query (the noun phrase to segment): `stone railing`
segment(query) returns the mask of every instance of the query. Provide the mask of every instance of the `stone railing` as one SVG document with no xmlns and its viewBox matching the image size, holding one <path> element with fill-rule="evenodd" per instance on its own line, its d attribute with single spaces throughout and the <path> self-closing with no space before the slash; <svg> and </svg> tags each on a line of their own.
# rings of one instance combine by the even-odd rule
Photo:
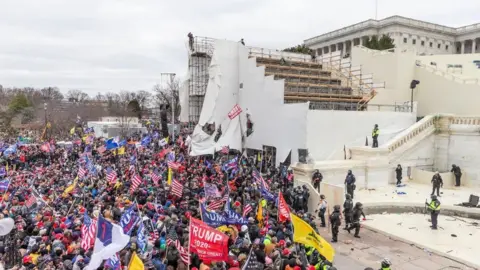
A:
<svg viewBox="0 0 480 270">
<path fill-rule="evenodd" d="M 475 132 L 480 131 L 480 116 L 457 116 L 445 114 L 438 115 L 430 115 L 425 117 L 388 141 L 388 142 L 378 148 L 364 147 L 352 147 L 349 149 L 350 155 L 353 159 L 360 159 L 383 155 L 392 153 L 398 149 L 414 141 L 417 141 L 433 133 L 454 132 Z M 456 127 L 453 125 L 459 125 Z"/>
<path fill-rule="evenodd" d="M 447 79 L 456 82 L 463 84 L 469 84 L 480 85 L 480 80 L 477 78 L 467 78 L 457 74 L 450 72 L 446 70 L 442 70 L 438 68 L 435 66 L 431 66 L 424 64 L 420 62 L 417 62 L 416 65 L 417 67 L 422 68 L 436 75 L 442 76 Z"/>
</svg>

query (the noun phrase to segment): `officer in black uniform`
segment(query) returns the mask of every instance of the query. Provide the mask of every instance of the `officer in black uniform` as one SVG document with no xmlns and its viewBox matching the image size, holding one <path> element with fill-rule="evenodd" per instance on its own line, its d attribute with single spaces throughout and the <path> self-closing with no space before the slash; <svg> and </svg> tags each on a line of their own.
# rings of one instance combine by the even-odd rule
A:
<svg viewBox="0 0 480 270">
<path fill-rule="evenodd" d="M 337 238 L 339 232 L 339 228 L 341 225 L 341 220 L 340 205 L 336 205 L 335 204 L 333 213 L 330 216 L 330 221 L 332 232 L 332 242 L 337 242 L 338 239 Z"/>
<path fill-rule="evenodd" d="M 459 187 L 461 183 L 460 178 L 461 180 L 462 173 L 460 167 L 454 164 L 452 166 L 451 172 L 454 174 L 455 178 L 455 186 Z"/>
<path fill-rule="evenodd" d="M 353 209 L 353 202 L 351 198 L 350 194 L 347 194 L 345 195 L 346 199 L 343 205 L 343 212 L 345 220 L 345 226 L 344 230 L 347 230 L 349 226 L 349 225 L 352 221 Z"/>
<path fill-rule="evenodd" d="M 403 177 L 402 172 L 403 174 L 403 170 L 400 164 L 398 164 L 396 169 L 395 170 L 397 182 L 396 183 L 397 186 L 401 184 L 401 181 Z"/>
<path fill-rule="evenodd" d="M 323 175 L 320 173 L 318 169 L 313 173 L 312 178 L 312 183 L 315 189 L 320 193 L 320 184 L 323 179 Z"/>
<path fill-rule="evenodd" d="M 431 221 L 432 223 L 431 227 L 433 230 L 437 230 L 438 219 L 439 211 L 440 213 L 441 204 L 436 195 L 431 195 L 431 202 L 429 203 L 426 202 L 426 205 L 431 213 Z"/>
<path fill-rule="evenodd" d="M 347 194 L 350 194 L 352 199 L 354 198 L 354 191 L 356 187 L 355 184 L 356 180 L 354 175 L 353 174 L 351 170 L 348 170 L 348 172 L 345 180 L 346 190 L 347 190 Z"/>
<path fill-rule="evenodd" d="M 440 187 L 444 188 L 443 187 L 443 181 L 438 171 L 433 175 L 433 176 L 431 181 L 433 189 L 431 195 L 434 195 L 436 189 L 437 196 L 440 197 Z"/>
<path fill-rule="evenodd" d="M 360 218 L 362 215 L 364 219 L 365 218 L 365 214 L 363 212 L 363 204 L 359 202 L 358 201 L 355 205 L 353 212 L 352 220 L 352 224 L 350 226 L 347 230 L 350 234 L 350 230 L 355 229 L 355 232 L 354 237 L 359 238 L 360 238 L 359 234 L 360 230 Z"/>
</svg>

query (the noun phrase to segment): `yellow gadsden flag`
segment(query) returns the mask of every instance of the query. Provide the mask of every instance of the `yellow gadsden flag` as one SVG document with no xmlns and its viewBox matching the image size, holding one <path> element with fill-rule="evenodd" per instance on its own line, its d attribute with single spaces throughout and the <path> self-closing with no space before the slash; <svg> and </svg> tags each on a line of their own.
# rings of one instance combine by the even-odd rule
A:
<svg viewBox="0 0 480 270">
<path fill-rule="evenodd" d="M 78 178 L 77 176 L 74 180 L 74 182 L 64 190 L 63 194 L 64 198 L 66 196 L 74 190 L 77 184 Z"/>
<path fill-rule="evenodd" d="M 318 250 L 319 253 L 325 257 L 328 261 L 333 262 L 333 257 L 334 259 L 335 252 L 332 246 L 324 239 L 320 235 L 316 233 L 310 225 L 300 218 L 294 214 L 290 214 L 291 218 L 292 226 L 293 224 L 294 230 L 293 241 L 299 243 L 306 245 L 311 246 Z"/>
<path fill-rule="evenodd" d="M 262 228 L 263 228 L 264 223 L 263 216 L 263 211 L 262 202 L 260 199 L 257 210 L 256 218 L 259 223 L 259 227 Z"/>
<path fill-rule="evenodd" d="M 144 265 L 142 261 L 135 252 L 134 252 L 132 256 L 128 266 L 128 270 L 144 270 Z"/>
</svg>

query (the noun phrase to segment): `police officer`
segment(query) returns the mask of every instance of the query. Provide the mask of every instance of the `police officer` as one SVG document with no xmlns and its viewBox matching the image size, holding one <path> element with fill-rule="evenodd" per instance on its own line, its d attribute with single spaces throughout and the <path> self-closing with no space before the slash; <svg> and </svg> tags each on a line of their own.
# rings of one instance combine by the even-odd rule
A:
<svg viewBox="0 0 480 270">
<path fill-rule="evenodd" d="M 381 269 L 379 270 L 391 270 L 390 266 L 392 265 L 392 264 L 389 259 L 386 258 L 382 260 L 381 265 Z"/>
<path fill-rule="evenodd" d="M 462 174 L 460 167 L 454 164 L 452 166 L 451 172 L 454 174 L 455 178 L 455 186 L 459 187 L 461 182 L 460 181 Z"/>
<path fill-rule="evenodd" d="M 339 228 L 341 224 L 341 220 L 340 205 L 336 205 L 335 204 L 333 213 L 330 216 L 330 221 L 332 232 L 332 242 L 337 242 L 338 239 L 337 238 L 339 232 Z"/>
<path fill-rule="evenodd" d="M 313 173 L 312 178 L 312 183 L 315 189 L 320 193 L 320 184 L 323 179 L 323 175 L 320 173 L 318 169 Z"/>
<path fill-rule="evenodd" d="M 353 174 L 351 170 L 348 170 L 347 177 L 346 175 L 345 183 L 347 191 L 347 194 L 350 194 L 352 199 L 354 198 L 354 191 L 356 186 L 355 185 L 356 180 L 354 175 Z"/>
<path fill-rule="evenodd" d="M 363 204 L 359 202 L 358 201 L 355 205 L 353 212 L 352 221 L 352 223 L 347 230 L 350 234 L 350 230 L 355 229 L 355 232 L 354 237 L 359 238 L 360 238 L 359 234 L 360 230 L 360 218 L 362 215 L 365 220 L 365 215 L 363 212 Z"/>
<path fill-rule="evenodd" d="M 440 193 L 439 191 L 441 186 L 443 189 L 443 181 L 438 171 L 436 171 L 432 178 L 431 182 L 433 187 L 431 195 L 434 195 L 436 189 L 437 196 L 440 197 Z"/>
<path fill-rule="evenodd" d="M 401 184 L 401 179 L 402 181 L 403 175 L 402 177 L 403 170 L 400 164 L 398 164 L 396 169 L 395 170 L 397 182 L 396 183 L 397 186 Z"/>
<path fill-rule="evenodd" d="M 317 213 L 318 211 L 318 217 L 320 218 L 321 222 L 321 227 L 326 227 L 325 218 L 325 214 L 328 205 L 324 194 L 320 195 L 320 200 L 318 204 L 318 209 L 314 211 Z"/>
<path fill-rule="evenodd" d="M 431 202 L 429 203 L 426 202 L 426 205 L 431 213 L 431 220 L 432 224 L 431 228 L 434 230 L 437 230 L 438 219 L 439 211 L 440 213 L 441 204 L 436 195 L 431 195 Z"/>
<path fill-rule="evenodd" d="M 372 148 L 378 148 L 378 139 L 379 133 L 378 124 L 375 124 L 374 128 L 372 132 L 372 137 L 373 141 Z"/>
<path fill-rule="evenodd" d="M 350 194 L 347 194 L 345 195 L 346 199 L 343 205 L 343 212 L 345 220 L 345 226 L 344 230 L 347 230 L 349 226 L 349 225 L 352 221 L 353 209 L 353 202 L 351 198 Z"/>
</svg>

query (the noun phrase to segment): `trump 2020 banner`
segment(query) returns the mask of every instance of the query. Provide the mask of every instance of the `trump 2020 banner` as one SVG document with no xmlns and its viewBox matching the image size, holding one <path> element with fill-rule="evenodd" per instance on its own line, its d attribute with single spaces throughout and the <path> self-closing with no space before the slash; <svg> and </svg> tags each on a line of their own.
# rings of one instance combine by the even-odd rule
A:
<svg viewBox="0 0 480 270">
<path fill-rule="evenodd" d="M 190 239 L 189 243 L 190 247 L 190 252 L 197 253 L 201 260 L 206 259 L 213 261 L 228 261 L 228 236 L 221 232 L 208 226 L 208 225 L 201 221 L 191 217 L 189 230 L 190 234 Z"/>
</svg>

